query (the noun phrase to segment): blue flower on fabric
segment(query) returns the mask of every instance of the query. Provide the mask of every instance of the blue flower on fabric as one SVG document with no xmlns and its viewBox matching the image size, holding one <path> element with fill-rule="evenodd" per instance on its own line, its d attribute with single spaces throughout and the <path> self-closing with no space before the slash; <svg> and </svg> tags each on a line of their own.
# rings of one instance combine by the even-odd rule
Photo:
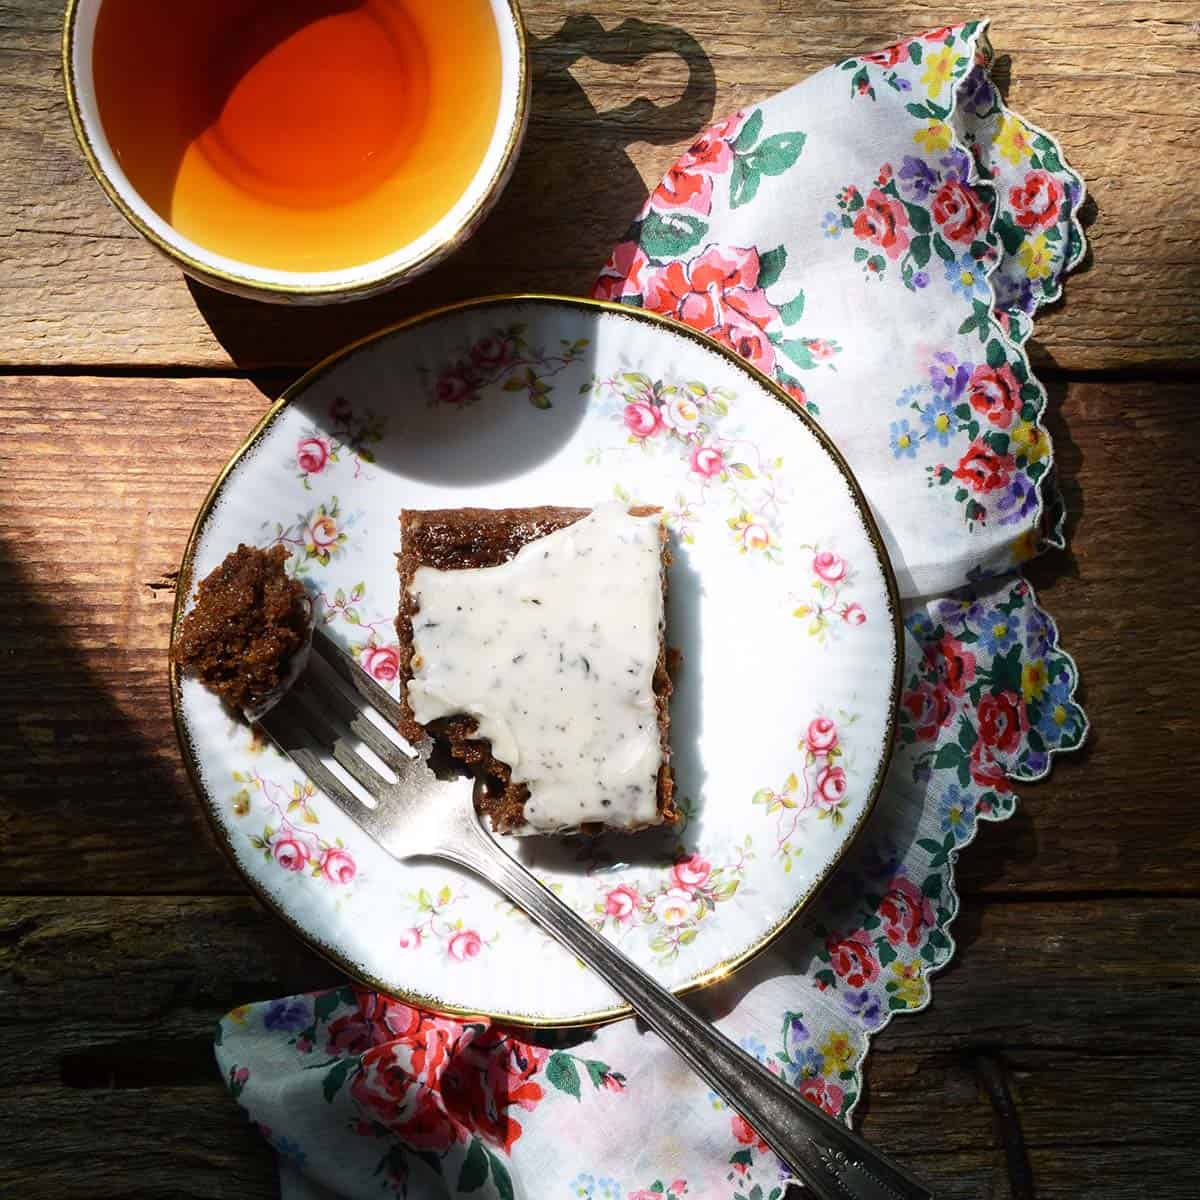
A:
<svg viewBox="0 0 1200 1200">
<path fill-rule="evenodd" d="M 906 155 L 897 174 L 901 191 L 915 199 L 926 199 L 939 182 L 938 176 L 924 159 L 914 156 Z"/>
<path fill-rule="evenodd" d="M 1001 525 L 1015 524 L 1034 511 L 1039 501 L 1039 495 L 1036 485 L 1024 475 L 1018 474 L 1013 477 L 1008 486 L 995 504 L 996 510 L 1002 514 L 999 521 Z"/>
<path fill-rule="evenodd" d="M 843 998 L 845 1006 L 849 1012 L 857 1016 L 865 1028 L 869 1030 L 877 1028 L 883 1021 L 883 1010 L 879 997 L 867 990 L 847 992 Z"/>
<path fill-rule="evenodd" d="M 301 1167 L 305 1165 L 307 1158 L 306 1154 L 297 1142 L 287 1137 L 279 1137 L 273 1143 L 274 1148 L 278 1154 L 295 1162 L 297 1166 Z"/>
<path fill-rule="evenodd" d="M 593 1174 L 581 1173 L 571 1180 L 568 1186 L 572 1195 L 580 1200 L 590 1200 L 593 1195 L 595 1186 L 595 1180 Z"/>
<path fill-rule="evenodd" d="M 1048 744 L 1057 745 L 1077 738 L 1082 728 L 1078 707 L 1071 701 L 1069 679 L 1061 677 L 1050 684 L 1040 703 L 1040 714 L 1036 727 Z"/>
<path fill-rule="evenodd" d="M 817 1077 L 822 1074 L 824 1067 L 824 1054 L 815 1047 L 810 1047 L 795 1061 L 798 1077 L 805 1079 Z"/>
<path fill-rule="evenodd" d="M 890 440 L 891 448 L 896 459 L 900 459 L 904 457 L 915 458 L 920 436 L 911 427 L 908 419 L 902 419 L 891 423 L 890 430 Z"/>
<path fill-rule="evenodd" d="M 951 285 L 953 292 L 969 300 L 977 298 L 984 299 L 988 297 L 988 286 L 986 277 L 979 263 L 969 254 L 965 254 L 958 259 L 944 263 L 945 278 Z"/>
<path fill-rule="evenodd" d="M 843 229 L 841 214 L 831 211 L 826 213 L 822 221 L 823 232 L 826 239 L 833 239 L 841 236 Z"/>
<path fill-rule="evenodd" d="M 918 610 L 907 617 L 904 623 L 910 634 L 919 642 L 924 642 L 932 637 L 934 630 L 933 622 L 926 611 Z"/>
<path fill-rule="evenodd" d="M 928 440 L 935 440 L 943 447 L 947 446 L 956 430 L 956 424 L 953 409 L 953 403 L 947 396 L 938 394 L 933 400 L 920 414 L 924 430 L 924 437 Z"/>
<path fill-rule="evenodd" d="M 759 1039 L 752 1037 L 748 1037 L 741 1040 L 740 1046 L 760 1062 L 764 1063 L 767 1061 L 769 1053 L 767 1046 Z"/>
<path fill-rule="evenodd" d="M 904 389 L 896 399 L 896 405 L 901 408 L 911 406 L 925 390 L 924 385 L 911 385 Z"/>
<path fill-rule="evenodd" d="M 966 840 L 969 835 L 971 827 L 970 818 L 974 811 L 974 798 L 955 784 L 948 784 L 939 801 L 939 814 L 943 833 L 953 833 L 956 841 L 960 843 Z"/>
<path fill-rule="evenodd" d="M 934 389 L 945 394 L 952 400 L 956 400 L 962 393 L 971 375 L 973 365 L 960 362 L 954 354 L 948 351 L 943 351 L 935 355 L 930 365 L 930 380 Z"/>
<path fill-rule="evenodd" d="M 1020 630 L 1020 619 L 1014 614 L 1008 614 L 996 608 L 986 613 L 982 619 L 978 632 L 981 646 L 992 656 L 998 656 L 1015 644 Z"/>
<path fill-rule="evenodd" d="M 296 1032 L 308 1026 L 313 1018 L 307 1000 L 301 997 L 290 997 L 272 1001 L 268 1006 L 263 1019 L 264 1028 L 269 1031 L 284 1032 Z"/>
<path fill-rule="evenodd" d="M 622 1188 L 618 1181 L 610 1177 L 603 1177 L 596 1182 L 595 1200 L 622 1200 Z"/>
</svg>

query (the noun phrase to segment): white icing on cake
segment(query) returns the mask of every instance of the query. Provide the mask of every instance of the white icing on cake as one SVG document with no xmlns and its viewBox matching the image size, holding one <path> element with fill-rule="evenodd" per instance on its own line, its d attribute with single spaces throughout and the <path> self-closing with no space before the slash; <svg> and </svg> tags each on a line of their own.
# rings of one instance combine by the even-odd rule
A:
<svg viewBox="0 0 1200 1200">
<path fill-rule="evenodd" d="M 494 567 L 451 570 L 419 567 L 410 586 L 419 610 L 413 618 L 413 676 L 407 688 L 415 719 L 421 724 L 463 713 L 476 718 L 479 736 L 490 740 L 494 757 L 512 767 L 512 779 L 530 787 L 524 815 L 530 829 L 552 833 L 595 821 L 621 829 L 659 823 L 657 777 L 663 759 L 653 682 L 664 622 L 660 517 L 633 517 L 619 505 L 604 505 L 576 523 L 525 545 L 510 561 Z"/>
</svg>

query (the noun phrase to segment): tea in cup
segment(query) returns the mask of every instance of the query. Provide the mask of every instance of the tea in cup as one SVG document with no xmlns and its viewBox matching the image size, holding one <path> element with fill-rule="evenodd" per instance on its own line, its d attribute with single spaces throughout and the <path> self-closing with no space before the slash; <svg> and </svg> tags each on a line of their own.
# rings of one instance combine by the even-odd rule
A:
<svg viewBox="0 0 1200 1200">
<path fill-rule="evenodd" d="M 79 140 L 90 165 L 121 214 L 188 273 L 216 287 L 261 299 L 314 302 L 354 298 L 385 289 L 427 268 L 469 236 L 500 193 L 516 158 L 528 110 L 528 74 L 521 18 L 512 0 L 72 0 L 67 12 L 64 49 L 68 99 Z"/>
</svg>

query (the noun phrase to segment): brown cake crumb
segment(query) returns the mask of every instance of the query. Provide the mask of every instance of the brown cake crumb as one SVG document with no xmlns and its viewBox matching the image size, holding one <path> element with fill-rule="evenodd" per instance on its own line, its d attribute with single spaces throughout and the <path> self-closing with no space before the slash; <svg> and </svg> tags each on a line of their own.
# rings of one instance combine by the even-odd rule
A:
<svg viewBox="0 0 1200 1200">
<path fill-rule="evenodd" d="M 308 634 L 308 605 L 303 584 L 286 576 L 284 564 L 290 555 L 283 545 L 264 550 L 242 544 L 199 584 L 195 608 L 183 619 L 171 654 L 175 663 L 238 709 L 259 703 L 285 680 L 288 660 L 307 643 Z"/>
</svg>

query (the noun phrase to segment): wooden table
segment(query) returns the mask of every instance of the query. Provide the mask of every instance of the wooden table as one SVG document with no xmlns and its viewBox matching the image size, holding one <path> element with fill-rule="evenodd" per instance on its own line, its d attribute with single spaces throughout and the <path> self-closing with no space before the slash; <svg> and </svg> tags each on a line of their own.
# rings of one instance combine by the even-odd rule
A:
<svg viewBox="0 0 1200 1200">
<path fill-rule="evenodd" d="M 0 1195 L 18 1197 L 273 1197 L 272 1158 L 216 1079 L 209 1040 L 214 1019 L 233 1004 L 331 983 L 334 973 L 263 912 L 209 840 L 181 768 L 168 712 L 164 667 L 175 572 L 192 518 L 214 475 L 276 392 L 304 366 L 350 337 L 445 298 L 530 287 L 582 293 L 653 179 L 709 118 L 773 92 L 844 54 L 877 47 L 898 33 L 976 14 L 920 4 L 596 0 L 589 15 L 568 0 L 528 3 L 536 83 L 530 139 L 510 191 L 476 240 L 430 278 L 381 300 L 334 310 L 296 312 L 252 305 L 190 285 L 110 211 L 76 151 L 60 93 L 60 0 L 0 2 L 0 1132 Z M 985 829 L 959 871 L 958 955 L 935 984 L 932 1010 L 896 1021 L 874 1044 L 863 1126 L 951 1197 L 1193 1197 L 1200 1192 L 1192 1127 L 1200 1090 L 1200 908 L 1197 715 L 1200 457 L 1200 249 L 1195 211 L 1200 138 L 1200 8 L 1194 3 L 996 0 L 989 8 L 1011 103 L 1056 134 L 1090 186 L 1091 260 L 1040 324 L 1032 353 L 1052 398 L 1048 418 L 1070 514 L 1071 551 L 1035 564 L 1031 575 L 1080 666 L 1094 730 L 1086 750 L 1061 761 L 1006 825 Z"/>
</svg>

